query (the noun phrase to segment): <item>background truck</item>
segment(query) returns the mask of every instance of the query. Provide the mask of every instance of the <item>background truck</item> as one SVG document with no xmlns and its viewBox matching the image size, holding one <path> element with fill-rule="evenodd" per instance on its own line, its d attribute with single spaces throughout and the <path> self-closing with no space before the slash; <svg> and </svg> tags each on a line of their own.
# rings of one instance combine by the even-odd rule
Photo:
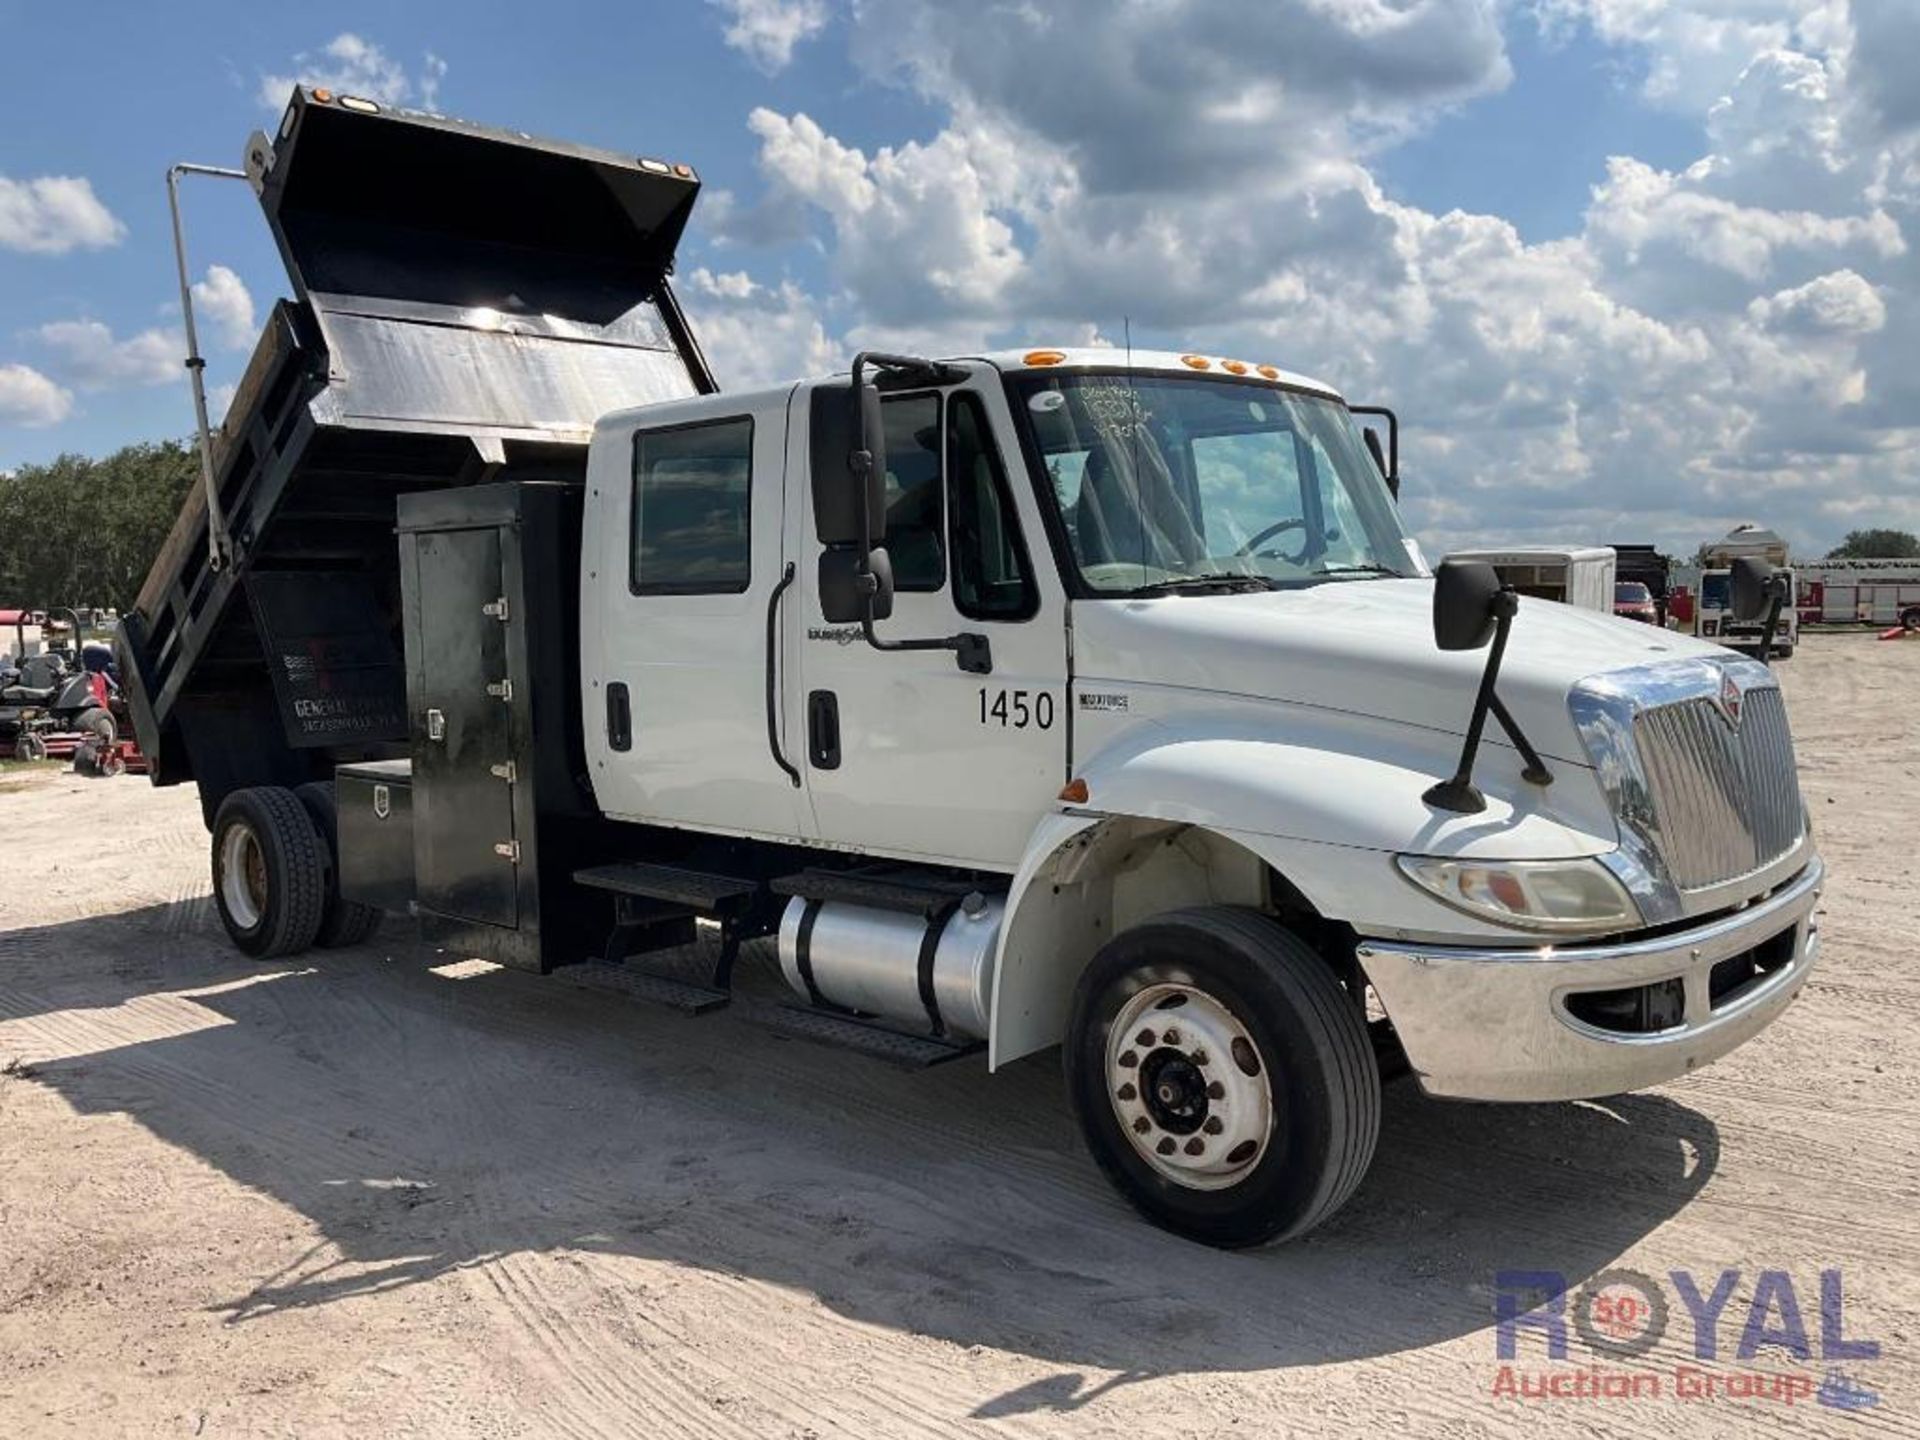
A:
<svg viewBox="0 0 1920 1440">
<path fill-rule="evenodd" d="M 1382 1076 L 1407 1067 L 1433 1095 L 1518 1101 L 1612 1094 L 1686 1073 L 1760 1031 L 1797 992 L 1814 962 L 1821 865 L 1808 839 L 1779 692 L 1765 667 L 1609 617 L 1518 599 L 1483 565 L 1424 566 L 1398 520 L 1395 421 L 1275 366 L 1191 353 L 1040 349 L 944 359 L 862 353 L 847 374 L 719 395 L 666 278 L 698 186 L 687 165 L 581 149 L 306 89 L 246 160 L 296 293 L 276 309 L 190 500 L 122 629 L 123 668 L 154 782 L 199 785 L 219 916 L 241 950 L 264 959 L 365 938 L 384 911 L 408 911 L 441 947 L 534 971 L 558 967 L 694 1015 L 721 1009 L 911 1066 L 984 1051 L 991 1068 L 1058 1047 L 1086 1143 L 1121 1193 L 1153 1221 L 1210 1244 L 1243 1245 L 1304 1233 L 1352 1195 L 1375 1150 Z M 707 969 L 684 963 L 697 923 L 711 927 Z"/>
<path fill-rule="evenodd" d="M 1870 559 L 1822 560 L 1801 568 L 1798 607 L 1801 620 L 1832 624 L 1866 624 L 1920 631 L 1920 559 Z"/>
<path fill-rule="evenodd" d="M 1698 593 L 1694 608 L 1696 634 L 1735 650 L 1755 650 L 1760 646 L 1763 622 L 1735 614 L 1732 573 L 1729 568 L 1711 568 L 1700 571 Z M 1797 646 L 1800 622 L 1798 576 L 1794 570 L 1781 568 L 1777 573 L 1783 577 L 1787 598 L 1769 654 L 1770 658 L 1790 659 Z"/>
<path fill-rule="evenodd" d="M 1492 565 L 1499 577 L 1519 594 L 1613 614 L 1616 567 L 1615 553 L 1610 547 L 1541 545 L 1455 551 L 1452 558 L 1481 561 Z"/>
</svg>

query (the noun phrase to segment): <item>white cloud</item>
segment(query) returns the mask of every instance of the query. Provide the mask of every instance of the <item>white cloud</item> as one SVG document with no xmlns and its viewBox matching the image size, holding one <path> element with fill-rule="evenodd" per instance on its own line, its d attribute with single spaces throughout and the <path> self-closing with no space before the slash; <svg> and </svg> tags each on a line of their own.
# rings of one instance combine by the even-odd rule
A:
<svg viewBox="0 0 1920 1440">
<path fill-rule="evenodd" d="M 150 328 L 125 338 L 116 337 L 106 324 L 92 320 L 74 320 L 46 323 L 29 332 L 55 359 L 57 371 L 81 389 L 96 390 L 127 386 L 146 386 L 167 383 L 181 376 L 184 360 L 184 342 L 178 334 Z"/>
<path fill-rule="evenodd" d="M 1747 312 L 1756 325 L 1775 332 L 1808 336 L 1841 336 L 1870 334 L 1885 328 L 1888 310 L 1875 288 L 1855 271 L 1843 270 L 1821 276 L 1806 284 L 1751 301 Z"/>
<path fill-rule="evenodd" d="M 73 398 L 71 393 L 41 373 L 23 364 L 12 363 L 0 365 L 0 421 L 28 428 L 52 426 L 65 419 L 72 410 Z"/>
<path fill-rule="evenodd" d="M 255 340 L 255 312 L 252 297 L 238 275 L 226 266 L 215 264 L 209 266 L 204 280 L 195 283 L 192 287 L 196 318 L 203 332 L 210 332 L 217 343 L 231 349 L 245 349 Z"/>
<path fill-rule="evenodd" d="M 53 176 L 16 181 L 0 174 L 0 247 L 31 253 L 62 254 L 75 249 L 100 249 L 119 244 L 127 229 L 97 198 L 88 179 L 83 177 Z"/>
<path fill-rule="evenodd" d="M 682 297 L 718 380 L 726 390 L 749 388 L 831 370 L 842 362 L 842 347 L 830 341 L 814 303 L 791 281 L 767 286 L 743 272 L 716 273 L 702 267 L 691 272 Z"/>
<path fill-rule="evenodd" d="M 795 48 L 824 29 L 830 16 L 825 0 L 708 0 L 730 18 L 722 36 L 728 45 L 743 52 L 763 73 L 774 74 L 790 65 Z"/>
<path fill-rule="evenodd" d="M 387 54 L 379 45 L 351 32 L 343 32 L 318 50 L 294 55 L 291 73 L 262 74 L 256 94 L 260 104 L 276 112 L 284 108 L 296 85 L 323 87 L 390 105 L 405 105 L 418 98 L 420 105 L 431 110 L 437 105 L 439 88 L 447 72 L 447 63 L 431 51 L 425 54 L 419 76 L 410 76 L 403 63 Z"/>
<path fill-rule="evenodd" d="M 854 56 L 876 78 L 910 86 L 945 113 L 932 137 L 875 149 L 851 145 L 806 115 L 753 112 L 765 189 L 733 209 L 805 225 L 822 247 L 830 286 L 820 297 L 777 292 L 785 333 L 810 337 L 783 355 L 880 342 L 940 352 L 1117 331 L 1121 317 L 1171 343 L 1318 372 L 1358 399 L 1394 403 L 1407 419 L 1408 515 L 1435 550 L 1476 539 L 1656 539 L 1680 550 L 1758 513 L 1812 549 L 1874 512 L 1893 525 L 1920 523 L 1920 264 L 1904 228 L 1920 210 L 1920 155 L 1848 81 L 1861 65 L 1843 6 L 1742 0 L 1575 0 L 1541 7 L 1581 16 L 1612 41 L 1645 47 L 1661 99 L 1699 114 L 1710 142 L 1696 163 L 1671 172 L 1622 155 L 1599 176 L 1583 230 L 1531 246 L 1500 216 L 1428 213 L 1387 198 L 1366 168 L 1373 151 L 1447 107 L 1504 83 L 1507 63 L 1487 5 L 1333 0 L 1224 10 L 1172 0 L 944 3 L 859 0 Z M 741 277 L 708 276 L 709 308 L 727 299 L 741 317 L 776 297 Z"/>
</svg>

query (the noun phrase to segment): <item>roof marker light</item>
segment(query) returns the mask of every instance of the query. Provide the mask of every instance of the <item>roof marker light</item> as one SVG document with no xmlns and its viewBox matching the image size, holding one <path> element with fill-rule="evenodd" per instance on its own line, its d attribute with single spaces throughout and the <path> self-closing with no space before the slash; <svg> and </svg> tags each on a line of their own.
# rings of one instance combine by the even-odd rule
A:
<svg viewBox="0 0 1920 1440">
<path fill-rule="evenodd" d="M 694 173 L 691 167 L 684 163 L 677 163 L 672 167 L 675 175 L 684 179 L 692 179 Z"/>
<path fill-rule="evenodd" d="M 1023 357 L 1023 363 L 1030 366 L 1049 366 L 1061 363 L 1067 358 L 1064 352 L 1051 349 L 1037 349 L 1027 352 Z"/>
<path fill-rule="evenodd" d="M 339 104 L 344 108 L 361 113 L 378 113 L 380 107 L 375 102 L 358 97 L 350 96 L 341 96 Z"/>
<path fill-rule="evenodd" d="M 1281 374 L 1278 368 L 1269 364 L 1262 364 L 1257 367 L 1258 373 L 1263 377 L 1270 380 L 1277 380 Z"/>
<path fill-rule="evenodd" d="M 1244 362 L 1236 360 L 1224 360 L 1221 367 L 1233 375 L 1242 375 L 1248 372 L 1249 366 Z"/>
<path fill-rule="evenodd" d="M 321 87 L 313 89 L 312 94 L 313 99 L 320 103 L 330 103 L 333 98 L 332 90 Z"/>
<path fill-rule="evenodd" d="M 1185 354 L 1180 357 L 1182 363 L 1190 368 L 1197 370 L 1204 370 L 1210 368 L 1210 361 L 1204 357 L 1196 354 Z"/>
<path fill-rule="evenodd" d="M 671 167 L 665 162 L 654 158 L 641 157 L 638 162 L 642 168 L 652 173 L 665 174 L 672 174 Z"/>
</svg>

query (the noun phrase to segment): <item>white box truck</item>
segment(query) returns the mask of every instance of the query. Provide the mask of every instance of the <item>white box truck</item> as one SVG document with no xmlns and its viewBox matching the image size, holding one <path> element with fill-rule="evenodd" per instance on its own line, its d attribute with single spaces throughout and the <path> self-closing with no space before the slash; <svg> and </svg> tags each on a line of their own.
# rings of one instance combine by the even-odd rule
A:
<svg viewBox="0 0 1920 1440">
<path fill-rule="evenodd" d="M 1612 547 L 1531 545 L 1452 552 L 1450 558 L 1480 561 L 1491 565 L 1499 577 L 1520 595 L 1554 601 L 1611 615 L 1615 609 L 1616 554 Z"/>
<path fill-rule="evenodd" d="M 1384 443 L 1330 385 L 1268 365 L 1193 353 L 1033 348 L 939 359 L 862 354 L 847 374 L 717 394 L 666 277 L 699 182 L 688 166 L 557 144 L 304 89 L 246 164 L 293 276 L 208 463 L 119 640 L 154 781 L 199 785 L 219 916 L 241 950 L 264 957 L 363 939 L 385 909 L 407 911 L 440 946 L 537 971 L 566 966 L 695 1015 L 728 1005 L 741 945 L 770 937 L 791 1002 L 741 997 L 729 1014 L 914 1065 L 983 1051 L 989 1069 L 1059 1046 L 1070 1100 L 1095 1161 L 1145 1216 L 1191 1238 L 1233 1247 L 1304 1234 L 1350 1197 L 1374 1155 L 1384 1076 L 1405 1069 L 1431 1095 L 1506 1102 L 1610 1095 L 1682 1076 L 1760 1033 L 1800 990 L 1815 960 L 1821 868 L 1806 825 L 1781 693 L 1766 668 L 1694 640 L 1515 596 L 1483 565 L 1426 572 L 1399 521 L 1393 420 Z M 658 968 L 700 920 L 720 928 L 710 973 Z"/>
</svg>

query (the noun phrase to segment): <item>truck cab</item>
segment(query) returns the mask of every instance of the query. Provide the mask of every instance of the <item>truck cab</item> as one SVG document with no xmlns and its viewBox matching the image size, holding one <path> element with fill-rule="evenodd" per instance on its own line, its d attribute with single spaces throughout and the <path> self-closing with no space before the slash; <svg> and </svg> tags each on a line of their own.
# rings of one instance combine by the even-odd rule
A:
<svg viewBox="0 0 1920 1440">
<path fill-rule="evenodd" d="M 734 395 L 716 390 L 665 278 L 697 184 L 690 169 L 302 93 L 248 162 L 302 294 L 277 320 L 121 642 L 155 782 L 200 785 L 217 909 L 238 946 L 263 958 L 359 940 L 397 909 L 446 950 L 573 977 L 700 1016 L 730 1006 L 742 947 L 768 941 L 788 1003 L 747 996 L 735 1014 L 911 1066 L 984 1053 L 989 1069 L 1059 1047 L 1070 1101 L 1095 1162 L 1150 1220 L 1206 1243 L 1238 1247 L 1305 1234 L 1354 1193 L 1375 1152 L 1383 1081 L 1407 1072 L 1433 1096 L 1514 1102 L 1610 1095 L 1680 1076 L 1759 1033 L 1800 990 L 1816 958 L 1821 863 L 1810 842 L 1780 690 L 1767 668 L 1699 640 L 1516 594 L 1485 564 L 1427 565 L 1399 519 L 1397 420 L 1307 376 L 1226 355 L 1049 348 L 941 358 L 860 354 L 847 372 Z M 442 200 L 490 174 L 524 204 L 487 207 L 451 247 L 421 247 L 417 224 L 466 224 L 394 177 L 432 158 Z M 700 924 L 719 945 L 698 975 L 676 960 Z M 526 281 L 576 314 L 529 313 Z"/>
</svg>

